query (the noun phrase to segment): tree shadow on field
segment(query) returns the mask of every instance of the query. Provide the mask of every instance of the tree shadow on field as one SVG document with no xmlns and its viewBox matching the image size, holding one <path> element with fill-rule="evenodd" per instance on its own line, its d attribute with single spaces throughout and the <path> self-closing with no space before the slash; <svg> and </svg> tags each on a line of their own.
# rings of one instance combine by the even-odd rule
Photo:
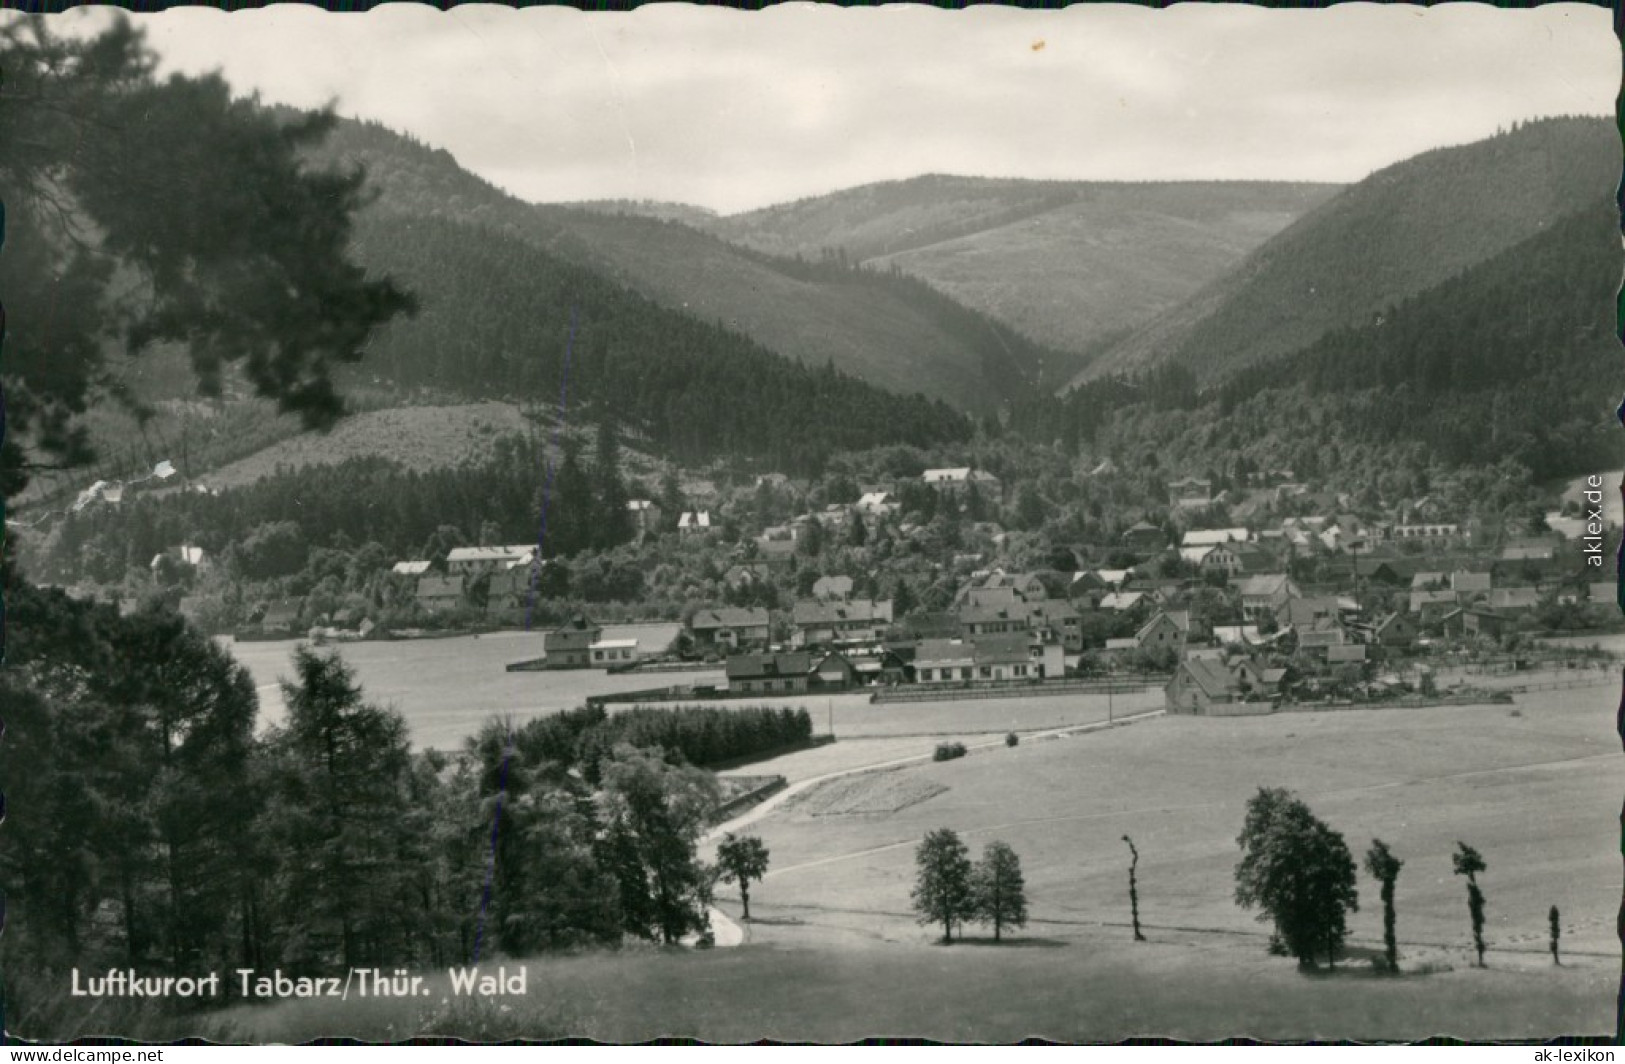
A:
<svg viewBox="0 0 1625 1064">
<path fill-rule="evenodd" d="M 947 946 L 985 947 L 1003 949 L 1043 949 L 1064 948 L 1072 944 L 1063 940 L 1043 937 L 1021 937 L 1007 938 L 997 941 L 990 937 L 974 937 L 970 938 L 957 938 L 951 943 L 944 943 L 939 939 L 936 944 Z"/>
<path fill-rule="evenodd" d="M 1408 967 L 1402 956 L 1399 972 L 1392 972 L 1386 966 L 1386 955 L 1382 949 L 1363 947 L 1347 947 L 1340 956 L 1335 968 L 1328 968 L 1321 959 L 1314 968 L 1299 967 L 1299 973 L 1305 977 L 1319 979 L 1392 980 L 1416 979 L 1451 970 L 1451 966 L 1434 963 L 1423 963 L 1414 968 Z"/>
</svg>

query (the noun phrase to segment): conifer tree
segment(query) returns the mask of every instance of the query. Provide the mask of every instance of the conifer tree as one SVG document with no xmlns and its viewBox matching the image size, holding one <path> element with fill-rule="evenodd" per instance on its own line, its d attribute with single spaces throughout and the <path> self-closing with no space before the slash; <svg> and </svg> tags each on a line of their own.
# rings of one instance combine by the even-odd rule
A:
<svg viewBox="0 0 1625 1064">
<path fill-rule="evenodd" d="M 599 422 L 593 476 L 597 516 L 596 525 L 592 530 L 591 545 L 599 549 L 612 548 L 631 541 L 633 533 L 631 516 L 627 508 L 629 497 L 620 469 L 620 451 L 619 438 L 613 415 L 606 413 Z"/>
<path fill-rule="evenodd" d="M 384 962 L 403 954 L 402 940 L 410 934 L 410 873 L 423 858 L 408 799 L 411 758 L 406 727 L 398 711 L 366 703 L 351 668 L 334 652 L 323 654 L 303 645 L 294 652 L 294 680 L 283 684 L 283 697 L 288 709 L 287 726 L 270 740 L 278 783 L 271 826 L 283 853 L 278 886 L 283 923 L 300 928 L 291 963 L 314 968 L 337 958 L 346 966 Z"/>
</svg>

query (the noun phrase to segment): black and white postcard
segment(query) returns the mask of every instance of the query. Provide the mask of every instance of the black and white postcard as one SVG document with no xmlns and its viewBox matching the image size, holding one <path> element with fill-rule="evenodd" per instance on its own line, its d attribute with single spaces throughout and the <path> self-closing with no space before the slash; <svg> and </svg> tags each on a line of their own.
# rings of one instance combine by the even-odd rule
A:
<svg viewBox="0 0 1625 1064">
<path fill-rule="evenodd" d="M 1620 969 L 1621 445 L 1619 44 L 1603 7 L 1080 5 L 1058 10 L 650 5 L 624 13 L 392 4 L 341 16 L 305 6 L 0 16 L 0 145 L 5 665 L 0 671 L 0 963 L 5 1037 L 17 1041 L 597 1040 L 1018 1042 L 1539 1040 L 1613 1033 Z"/>
</svg>

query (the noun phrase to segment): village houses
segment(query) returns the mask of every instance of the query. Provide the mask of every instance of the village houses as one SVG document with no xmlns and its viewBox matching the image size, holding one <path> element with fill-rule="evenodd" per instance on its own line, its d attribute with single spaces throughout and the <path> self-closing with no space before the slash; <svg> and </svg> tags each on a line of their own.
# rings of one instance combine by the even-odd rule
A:
<svg viewBox="0 0 1625 1064">
<path fill-rule="evenodd" d="M 724 607 L 726 608 L 698 610 L 687 625 L 697 648 L 735 649 L 766 644 L 770 637 L 770 615 L 768 609 L 757 607 Z"/>
<path fill-rule="evenodd" d="M 591 647 L 600 640 L 603 628 L 578 613 L 561 625 L 544 634 L 545 666 L 549 669 L 567 669 L 592 667 Z"/>
<path fill-rule="evenodd" d="M 794 603 L 791 614 L 791 645 L 798 646 L 844 642 L 871 642 L 879 640 L 892 621 L 892 603 L 888 600 L 883 601 L 857 600 L 840 602 L 804 601 Z"/>
</svg>

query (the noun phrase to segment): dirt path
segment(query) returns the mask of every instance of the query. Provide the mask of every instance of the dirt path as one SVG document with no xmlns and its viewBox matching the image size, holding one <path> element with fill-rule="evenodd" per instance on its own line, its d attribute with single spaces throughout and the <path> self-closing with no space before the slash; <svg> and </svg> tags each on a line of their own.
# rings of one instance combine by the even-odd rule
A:
<svg viewBox="0 0 1625 1064">
<path fill-rule="evenodd" d="M 713 907 L 709 911 L 709 917 L 714 940 L 714 948 L 727 948 L 739 946 L 746 939 L 743 929 L 725 913 Z"/>
<path fill-rule="evenodd" d="M 845 768 L 798 781 L 736 817 L 714 827 L 701 840 L 713 840 L 728 832 L 735 832 L 763 818 L 792 797 L 831 780 L 859 774 L 931 761 L 933 754 L 926 753 Z M 1041 740 L 1111 728 L 1163 715 L 1164 710 L 1158 709 L 1116 718 L 1112 721 L 1100 721 L 1079 725 L 1070 725 L 1024 734 L 1023 741 Z M 1005 741 L 1001 738 L 966 745 L 968 752 L 1002 747 Z"/>
</svg>

